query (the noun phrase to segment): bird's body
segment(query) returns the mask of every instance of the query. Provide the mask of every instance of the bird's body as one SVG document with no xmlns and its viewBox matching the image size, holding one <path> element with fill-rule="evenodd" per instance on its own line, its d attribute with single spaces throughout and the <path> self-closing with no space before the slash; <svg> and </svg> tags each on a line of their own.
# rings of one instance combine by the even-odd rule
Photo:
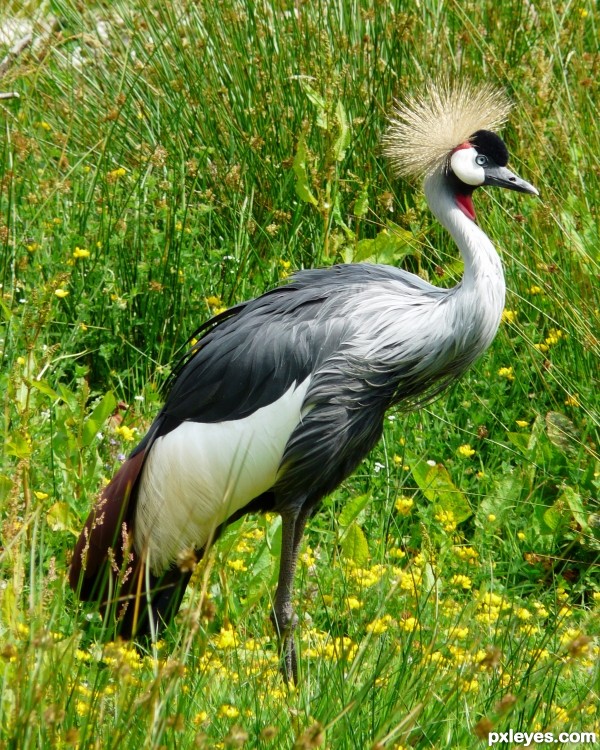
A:
<svg viewBox="0 0 600 750">
<path fill-rule="evenodd" d="M 123 625 L 124 633 L 153 629 L 177 610 L 189 573 L 180 571 L 177 562 L 191 550 L 202 552 L 226 522 L 249 511 L 274 510 L 283 516 L 282 556 L 279 583 L 274 605 L 274 621 L 286 646 L 287 671 L 295 674 L 291 589 L 299 544 L 306 520 L 321 500 L 351 474 L 380 438 L 385 412 L 395 404 L 412 407 L 430 399 L 461 375 L 494 339 L 504 305 L 504 280 L 500 261 L 489 239 L 475 223 L 470 194 L 484 180 L 477 159 L 491 159 L 497 142 L 475 132 L 476 143 L 458 143 L 442 166 L 436 165 L 424 180 L 429 206 L 457 243 L 465 264 L 463 280 L 453 289 L 441 289 L 406 271 L 383 265 L 351 264 L 298 272 L 288 283 L 217 317 L 199 340 L 176 377 L 165 404 L 147 434 L 103 494 L 79 539 L 71 570 L 71 582 L 84 598 L 107 598 L 99 582 L 108 576 L 107 546 L 116 548 L 116 566 L 132 567 L 121 590 L 125 600 L 139 596 L 145 574 L 156 589 L 144 595 L 151 607 L 130 606 Z M 505 169 L 501 160 L 494 178 L 519 191 L 535 191 Z M 121 524 L 133 535 L 133 549 L 122 555 Z"/>
<path fill-rule="evenodd" d="M 281 510 L 298 501 L 298 487 L 311 477 L 303 502 L 318 502 L 352 472 L 380 437 L 384 414 L 390 406 L 435 390 L 441 378 L 444 386 L 467 367 L 474 352 L 486 347 L 500 319 L 503 294 L 494 299 L 493 322 L 484 330 L 473 326 L 466 336 L 457 337 L 456 319 L 465 315 L 460 303 L 477 304 L 477 300 L 429 285 L 416 276 L 386 266 L 348 265 L 322 271 L 300 272 L 288 285 L 249 303 L 210 332 L 174 386 L 149 438 L 153 443 L 140 478 L 134 524 L 136 549 L 146 549 L 151 571 L 158 576 L 173 565 L 185 550 L 203 548 L 218 526 L 250 502 L 264 495 L 265 509 Z M 214 384 L 207 378 L 200 394 L 194 386 L 198 374 L 213 370 Z"/>
</svg>

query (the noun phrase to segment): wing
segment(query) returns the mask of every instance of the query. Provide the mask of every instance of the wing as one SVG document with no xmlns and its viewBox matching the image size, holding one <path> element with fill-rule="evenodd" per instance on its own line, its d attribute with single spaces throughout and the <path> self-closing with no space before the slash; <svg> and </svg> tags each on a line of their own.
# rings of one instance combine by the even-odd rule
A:
<svg viewBox="0 0 600 750">
<path fill-rule="evenodd" d="M 391 267 L 366 264 L 341 264 L 328 269 L 306 270 L 294 275 L 290 283 L 225 312 L 212 321 L 212 326 L 193 347 L 186 363 L 181 367 L 168 396 L 162 412 L 167 421 L 183 421 L 214 422 L 242 418 L 278 399 L 295 383 L 301 382 L 350 337 L 355 324 L 349 311 L 356 295 L 371 285 L 375 296 L 379 286 L 393 283 L 397 292 L 403 289 L 417 294 L 436 293 L 441 291 L 416 276 Z"/>
<path fill-rule="evenodd" d="M 350 331 L 351 323 L 342 310 L 345 302 L 353 296 L 347 280 L 336 278 L 335 268 L 322 272 L 305 271 L 296 275 L 289 284 L 271 291 L 237 308 L 223 319 L 215 319 L 215 324 L 195 345 L 173 384 L 161 413 L 166 428 L 182 421 L 217 422 L 243 418 L 280 398 L 293 384 L 301 382 L 339 347 Z"/>
</svg>

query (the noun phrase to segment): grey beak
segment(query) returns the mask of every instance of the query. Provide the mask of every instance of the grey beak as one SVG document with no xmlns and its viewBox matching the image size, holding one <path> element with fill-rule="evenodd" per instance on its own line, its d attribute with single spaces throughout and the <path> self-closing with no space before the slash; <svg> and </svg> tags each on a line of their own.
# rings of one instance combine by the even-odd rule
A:
<svg viewBox="0 0 600 750">
<path fill-rule="evenodd" d="M 489 166 L 485 169 L 485 176 L 484 185 L 488 185 L 497 186 L 528 194 L 539 195 L 539 191 L 532 185 L 519 177 L 507 168 L 496 165 Z"/>
</svg>

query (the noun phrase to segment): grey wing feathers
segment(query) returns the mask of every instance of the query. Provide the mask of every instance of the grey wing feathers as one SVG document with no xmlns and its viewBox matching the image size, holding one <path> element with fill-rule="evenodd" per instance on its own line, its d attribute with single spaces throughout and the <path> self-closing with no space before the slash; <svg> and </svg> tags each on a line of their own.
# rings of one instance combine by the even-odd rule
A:
<svg viewBox="0 0 600 750">
<path fill-rule="evenodd" d="M 320 308 L 329 296 L 322 288 L 316 290 L 293 282 L 285 286 L 274 290 L 239 307 L 234 314 L 220 321 L 204 335 L 192 350 L 191 356 L 182 368 L 171 389 L 162 413 L 171 419 L 211 422 L 242 418 L 276 400 L 295 382 L 302 382 L 312 370 L 318 350 L 317 320 Z"/>
<path fill-rule="evenodd" d="M 331 268 L 302 271 L 294 275 L 289 283 L 228 311 L 214 320 L 214 324 L 192 349 L 190 357 L 181 369 L 172 387 L 161 414 L 168 421 L 195 421 L 212 422 L 241 418 L 276 400 L 295 382 L 301 382 L 329 357 L 337 353 L 349 338 L 356 323 L 349 314 L 355 296 L 371 287 L 374 296 L 383 288 L 393 285 L 410 294 L 435 296 L 442 291 L 413 275 L 392 267 L 368 264 L 342 264 Z"/>
</svg>

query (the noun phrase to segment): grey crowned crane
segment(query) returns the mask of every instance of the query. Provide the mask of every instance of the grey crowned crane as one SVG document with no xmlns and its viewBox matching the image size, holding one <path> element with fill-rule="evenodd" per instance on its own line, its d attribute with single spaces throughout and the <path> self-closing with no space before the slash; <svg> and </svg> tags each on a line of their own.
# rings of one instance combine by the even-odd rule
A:
<svg viewBox="0 0 600 750">
<path fill-rule="evenodd" d="M 464 260 L 464 278 L 452 289 L 439 288 L 408 272 L 386 265 L 350 264 L 297 272 L 286 284 L 216 316 L 202 327 L 202 335 L 177 373 L 165 403 L 143 440 L 124 462 L 91 511 L 76 546 L 70 569 L 70 583 L 82 599 L 122 603 L 119 626 L 122 637 L 155 636 L 176 614 L 191 574 L 177 564 L 191 550 L 200 556 L 225 524 L 249 512 L 273 511 L 282 515 L 282 541 L 279 578 L 271 616 L 280 641 L 285 676 L 297 678 L 297 662 L 293 635 L 297 620 L 292 607 L 293 582 L 303 529 L 323 498 L 347 478 L 380 439 L 385 411 L 394 406 L 413 407 L 428 401 L 461 376 L 494 339 L 504 306 L 505 287 L 501 263 L 490 240 L 476 223 L 472 195 L 477 186 L 492 185 L 535 195 L 538 191 L 506 168 L 509 152 L 494 130 L 506 120 L 509 106 L 503 94 L 490 86 L 469 85 L 430 87 L 425 94 L 396 106 L 382 144 L 397 175 L 423 178 L 425 194 L 432 212 L 452 236 Z"/>
</svg>

